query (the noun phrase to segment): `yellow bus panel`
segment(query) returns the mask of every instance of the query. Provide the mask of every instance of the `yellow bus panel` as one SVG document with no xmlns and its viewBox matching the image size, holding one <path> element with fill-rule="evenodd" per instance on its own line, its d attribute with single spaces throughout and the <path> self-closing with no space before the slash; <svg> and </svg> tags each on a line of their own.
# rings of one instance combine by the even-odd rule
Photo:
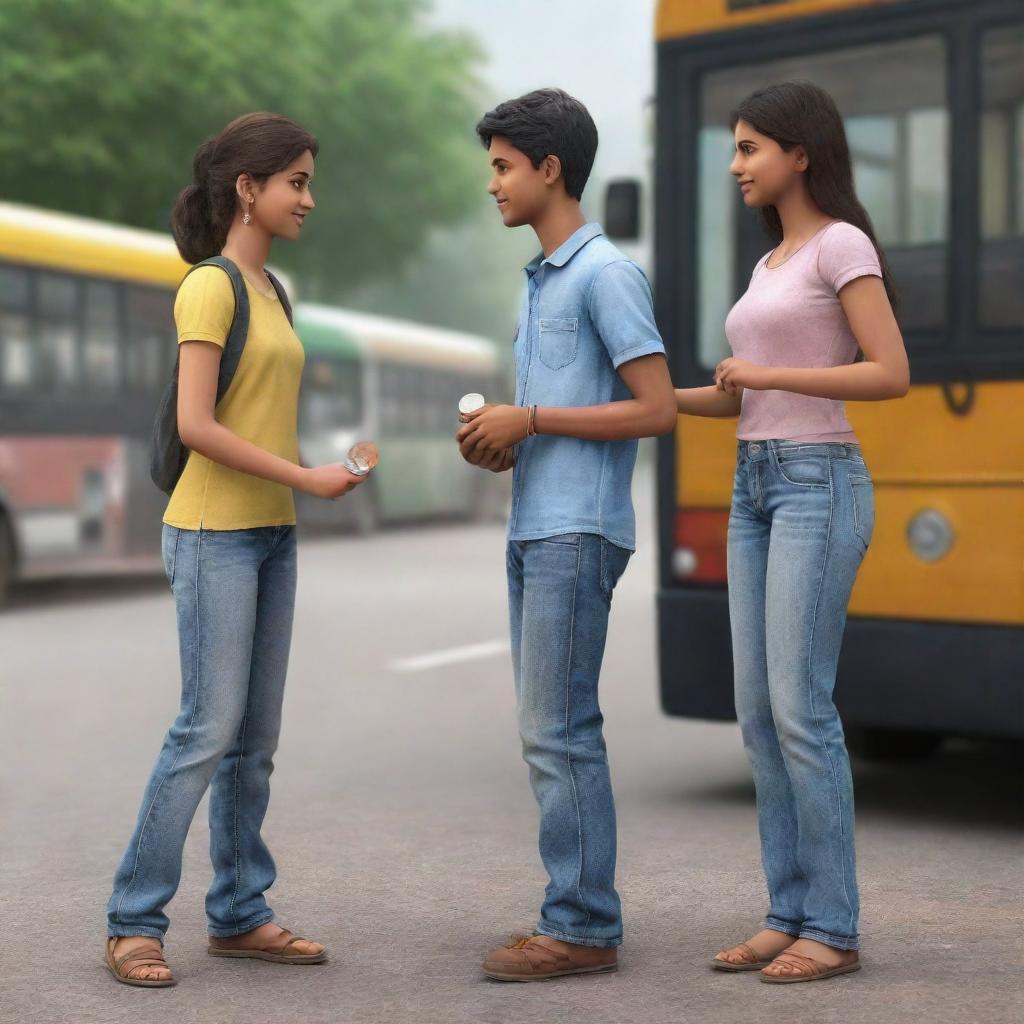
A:
<svg viewBox="0 0 1024 1024">
<path fill-rule="evenodd" d="M 848 411 L 876 487 L 876 520 L 874 537 L 852 598 L 851 614 L 873 617 L 1011 624 L 1024 623 L 1024 424 L 1010 412 L 1024 407 L 1024 381 L 978 383 L 973 406 L 965 416 L 949 410 L 939 385 L 914 387 L 904 399 L 881 403 L 849 403 Z M 729 507 L 735 460 L 735 421 L 680 417 L 676 435 L 677 504 L 681 507 Z M 910 549 L 906 531 L 913 516 L 926 508 L 941 512 L 951 524 L 955 539 L 949 554 L 933 562 L 922 561 Z"/>
<path fill-rule="evenodd" d="M 655 33 L 659 42 L 692 35 L 727 30 L 867 6 L 873 6 L 894 0 L 780 0 L 776 3 L 734 6 L 727 0 L 661 0 L 657 11 Z"/>
<path fill-rule="evenodd" d="M 176 287 L 188 269 L 170 237 L 166 235 L 8 203 L 0 203 L 0 260 L 102 277 Z"/>
</svg>

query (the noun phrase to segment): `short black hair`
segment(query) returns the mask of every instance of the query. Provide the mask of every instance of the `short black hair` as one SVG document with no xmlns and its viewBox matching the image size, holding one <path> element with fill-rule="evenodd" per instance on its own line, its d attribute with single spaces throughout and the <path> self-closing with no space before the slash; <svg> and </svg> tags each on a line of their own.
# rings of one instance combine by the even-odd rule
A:
<svg viewBox="0 0 1024 1024">
<path fill-rule="evenodd" d="M 503 136 L 518 150 L 525 154 L 537 169 L 548 155 L 557 156 L 561 162 L 563 178 L 567 194 L 580 201 L 592 169 L 598 146 L 598 132 L 591 115 L 581 102 L 560 89 L 544 88 L 502 103 L 484 115 L 476 126 L 476 131 L 486 149 L 490 147 L 493 136 Z"/>
</svg>

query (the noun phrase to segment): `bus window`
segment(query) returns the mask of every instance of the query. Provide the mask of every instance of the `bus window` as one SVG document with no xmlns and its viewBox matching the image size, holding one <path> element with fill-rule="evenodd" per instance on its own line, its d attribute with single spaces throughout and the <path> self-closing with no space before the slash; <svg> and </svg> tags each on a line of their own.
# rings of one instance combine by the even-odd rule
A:
<svg viewBox="0 0 1024 1024">
<path fill-rule="evenodd" d="M 23 268 L 0 266 L 0 384 L 5 391 L 15 392 L 30 387 L 32 374 L 32 357 L 29 313 L 30 305 L 30 281 L 28 271 Z"/>
<path fill-rule="evenodd" d="M 307 362 L 303 381 L 301 410 L 302 430 L 309 433 L 330 431 L 342 427 L 356 427 L 360 422 L 362 407 L 362 395 L 360 365 L 356 362 L 311 357 Z"/>
<path fill-rule="evenodd" d="M 85 304 L 83 350 L 84 383 L 88 389 L 100 392 L 108 392 L 117 388 L 120 382 L 120 358 L 118 300 L 117 287 L 106 282 L 88 281 L 85 286 Z"/>
<path fill-rule="evenodd" d="M 78 353 L 77 348 L 79 317 L 77 281 L 72 276 L 41 271 L 37 277 L 36 305 L 38 318 L 38 336 L 37 365 L 33 380 L 36 387 L 45 390 L 71 390 L 78 385 Z"/>
<path fill-rule="evenodd" d="M 728 353 L 722 327 L 729 308 L 746 287 L 754 263 L 774 245 L 752 213 L 746 210 L 728 169 L 734 146 L 729 124 L 731 110 L 740 99 L 766 84 L 793 79 L 811 80 L 834 96 L 846 124 L 857 190 L 889 259 L 900 294 L 903 328 L 944 335 L 946 322 L 947 258 L 949 192 L 949 119 L 946 100 L 946 46 L 938 35 L 848 48 L 717 70 L 702 79 L 700 133 L 697 142 L 698 318 L 697 353 L 700 364 L 710 369 Z"/>
<path fill-rule="evenodd" d="M 983 327 L 1017 329 L 1024 327 L 1024 293 L 1020 287 L 1024 276 L 1024 73 L 1024 24 L 991 30 L 982 37 L 980 66 L 982 75 L 982 110 L 980 126 L 980 192 L 981 240 L 979 265 L 979 321 Z"/>
<path fill-rule="evenodd" d="M 382 432 L 386 435 L 393 436 L 403 433 L 403 401 L 399 389 L 402 372 L 401 368 L 393 365 L 384 364 L 379 367 L 379 384 Z"/>
<path fill-rule="evenodd" d="M 169 291 L 128 284 L 125 289 L 126 334 L 124 355 L 125 363 L 125 378 L 128 388 L 135 392 L 152 393 L 162 388 L 169 371 L 164 364 L 175 355 L 175 338 L 173 330 L 173 308 L 174 294 Z"/>
</svg>

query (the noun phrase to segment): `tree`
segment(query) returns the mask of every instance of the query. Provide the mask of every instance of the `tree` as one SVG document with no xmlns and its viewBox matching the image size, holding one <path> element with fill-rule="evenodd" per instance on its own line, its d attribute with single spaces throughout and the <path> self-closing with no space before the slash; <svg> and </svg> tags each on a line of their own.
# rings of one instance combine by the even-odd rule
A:
<svg viewBox="0 0 1024 1024">
<path fill-rule="evenodd" d="M 0 6 L 0 36 L 4 50 L 0 79 L 5 111 L 0 127 L 0 195 L 8 199 L 163 231 L 174 196 L 191 178 L 191 158 L 198 144 L 243 111 L 268 109 L 291 116 L 317 135 L 321 144 L 314 190 L 317 207 L 300 246 L 275 248 L 274 260 L 301 275 L 304 294 L 331 299 L 375 274 L 389 274 L 419 251 L 433 228 L 456 223 L 478 203 L 481 181 L 480 154 L 473 131 L 476 48 L 466 36 L 427 30 L 421 0 L 252 0 L 245 4 L 205 0 L 24 0 Z"/>
</svg>

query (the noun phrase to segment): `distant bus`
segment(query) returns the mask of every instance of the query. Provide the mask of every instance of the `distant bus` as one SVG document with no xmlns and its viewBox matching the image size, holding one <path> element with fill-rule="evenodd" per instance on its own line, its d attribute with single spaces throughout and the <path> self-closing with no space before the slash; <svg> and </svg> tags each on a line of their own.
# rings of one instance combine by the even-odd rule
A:
<svg viewBox="0 0 1024 1024">
<path fill-rule="evenodd" d="M 187 269 L 169 236 L 0 202 L 0 601 L 15 578 L 152 570 L 158 565 L 159 539 L 165 496 L 154 487 L 148 474 L 148 442 L 158 395 L 169 376 L 176 350 L 172 310 L 175 290 Z"/>
<path fill-rule="evenodd" d="M 846 123 L 858 193 L 869 211 L 901 292 L 901 322 L 911 360 L 912 388 L 903 400 L 847 405 L 876 485 L 876 533 L 852 596 L 835 697 L 856 746 L 881 753 L 925 749 L 945 735 L 1024 736 L 1024 64 L 1024 6 L 1017 0 L 660 0 L 657 17 L 655 264 L 658 320 L 666 339 L 677 387 L 710 383 L 713 367 L 728 353 L 723 327 L 726 313 L 746 287 L 754 262 L 772 246 L 755 212 L 746 209 L 727 169 L 735 147 L 728 120 L 734 104 L 761 85 L 795 78 L 813 81 L 834 95 Z M 735 422 L 681 416 L 676 433 L 659 445 L 659 655 L 662 704 L 669 714 L 715 719 L 734 718 L 726 578 L 726 536 L 735 454 Z"/>
<path fill-rule="evenodd" d="M 356 440 L 373 439 L 380 445 L 381 462 L 368 481 L 340 502 L 326 502 L 298 495 L 300 521 L 325 527 L 349 525 L 364 533 L 383 523 L 439 516 L 474 518 L 496 516 L 505 508 L 510 474 L 488 474 L 465 465 L 454 443 L 458 399 L 467 392 L 480 392 L 490 401 L 507 400 L 508 383 L 495 345 L 482 337 L 305 302 L 295 308 L 295 325 L 307 354 L 300 406 L 300 445 L 304 463 L 338 462 Z"/>
</svg>

